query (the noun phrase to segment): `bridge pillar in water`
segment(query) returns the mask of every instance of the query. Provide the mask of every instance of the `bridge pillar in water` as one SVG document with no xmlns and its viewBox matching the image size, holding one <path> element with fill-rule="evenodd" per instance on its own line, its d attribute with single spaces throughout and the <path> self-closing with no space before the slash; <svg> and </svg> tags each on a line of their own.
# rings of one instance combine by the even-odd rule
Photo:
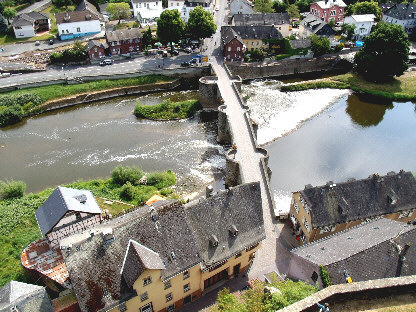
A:
<svg viewBox="0 0 416 312">
<path fill-rule="evenodd" d="M 201 104 L 204 109 L 217 109 L 221 102 L 220 99 L 221 96 L 218 88 L 217 83 L 218 78 L 214 76 L 209 76 L 205 77 L 201 77 L 199 80 L 199 100 Z"/>
</svg>

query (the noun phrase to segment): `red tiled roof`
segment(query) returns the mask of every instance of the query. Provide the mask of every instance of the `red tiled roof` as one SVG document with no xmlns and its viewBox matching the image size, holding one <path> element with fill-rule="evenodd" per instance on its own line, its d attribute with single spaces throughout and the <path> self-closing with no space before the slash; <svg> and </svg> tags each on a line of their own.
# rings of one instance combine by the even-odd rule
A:
<svg viewBox="0 0 416 312">
<path fill-rule="evenodd" d="M 26 247 L 23 251 L 21 255 L 21 262 L 24 267 L 31 270 L 34 270 L 54 281 L 66 288 L 72 288 L 69 279 L 69 275 L 60 249 L 52 249 L 48 242 L 45 238 L 42 238 L 33 242 Z M 37 252 L 37 256 L 32 259 L 28 256 L 33 252 Z"/>
</svg>

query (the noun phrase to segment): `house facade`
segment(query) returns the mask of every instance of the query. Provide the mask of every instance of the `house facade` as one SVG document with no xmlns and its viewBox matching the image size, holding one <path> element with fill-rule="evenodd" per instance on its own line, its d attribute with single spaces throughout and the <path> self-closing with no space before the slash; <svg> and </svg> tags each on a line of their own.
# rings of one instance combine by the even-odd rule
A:
<svg viewBox="0 0 416 312">
<path fill-rule="evenodd" d="M 232 23 L 233 26 L 246 26 L 250 25 L 257 26 L 267 25 L 269 26 L 273 25 L 282 35 L 284 38 L 290 35 L 289 31 L 290 21 L 288 13 L 254 13 L 252 14 L 237 14 L 233 16 Z"/>
<path fill-rule="evenodd" d="M 416 225 L 399 222 L 384 218 L 380 218 L 359 225 L 350 229 L 291 250 L 288 267 L 286 273 L 289 278 L 305 281 L 310 284 L 323 286 L 320 274 L 320 264 L 328 273 L 332 284 L 338 284 L 412 275 L 416 274 L 416 248 L 412 245 L 416 238 Z"/>
<path fill-rule="evenodd" d="M 384 13 L 382 20 L 388 23 L 392 24 L 396 24 L 402 26 L 404 30 L 408 34 L 412 34 L 416 26 L 416 5 L 412 3 L 399 3 L 401 4 L 396 4 L 385 12 Z"/>
<path fill-rule="evenodd" d="M 336 22 L 342 22 L 345 9 L 347 5 L 341 0 L 324 0 L 315 2 L 310 5 L 310 13 L 315 16 L 327 23 L 332 19 Z"/>
<path fill-rule="evenodd" d="M 202 8 L 210 13 L 213 13 L 212 3 L 211 0 L 185 0 L 185 3 L 182 9 L 182 11 L 180 11 L 182 19 L 187 23 L 189 19 L 190 12 L 198 6 L 201 6 Z"/>
<path fill-rule="evenodd" d="M 406 223 L 413 220 L 416 216 L 416 181 L 410 172 L 401 171 L 397 174 L 391 171 L 387 176 L 371 175 L 368 179 L 356 180 L 352 179 L 346 182 L 337 184 L 330 182 L 323 186 L 315 187 L 307 185 L 303 191 L 293 192 L 289 215 L 298 240 L 303 244 L 311 242 L 345 230 L 377 217 L 383 217 Z"/>
<path fill-rule="evenodd" d="M 33 37 L 36 33 L 44 31 L 48 31 L 50 28 L 50 20 L 48 15 L 43 13 L 35 12 L 30 12 L 28 13 L 23 13 L 16 16 L 11 24 L 13 28 L 14 32 L 16 38 L 22 38 Z"/>
<path fill-rule="evenodd" d="M 111 31 L 106 32 L 106 38 L 110 51 L 111 55 L 127 54 L 141 51 L 142 39 L 142 34 L 139 28 L 129 28 L 131 29 L 126 29 Z"/>
<path fill-rule="evenodd" d="M 76 11 L 72 12 L 55 13 L 55 16 L 59 35 L 62 40 L 66 40 L 84 36 L 94 34 L 101 32 L 101 26 L 99 18 L 88 11 Z"/>
<path fill-rule="evenodd" d="M 244 43 L 241 37 L 234 31 L 232 27 L 222 27 L 221 32 L 221 49 L 223 52 L 224 56 L 227 61 L 243 61 L 243 53 L 245 50 Z"/>
<path fill-rule="evenodd" d="M 372 26 L 374 25 L 375 15 L 373 14 L 363 14 L 361 15 L 355 15 L 347 16 L 345 19 L 344 23 L 346 24 L 355 25 L 354 35 L 353 39 L 356 40 L 361 40 L 368 36 L 371 32 Z"/>
<path fill-rule="evenodd" d="M 90 60 L 93 59 L 95 59 L 103 57 L 106 55 L 106 51 L 108 48 L 108 44 L 106 43 L 102 43 L 96 40 L 90 40 L 85 49 L 88 54 Z"/>
<path fill-rule="evenodd" d="M 141 23 L 145 23 L 154 21 L 155 19 L 160 17 L 160 15 L 163 11 L 162 2 L 161 0 L 131 0 L 131 5 L 132 3 L 134 17 Z"/>
<path fill-rule="evenodd" d="M 72 285 L 81 311 L 175 311 L 200 297 L 206 289 L 225 279 L 233 278 L 246 270 L 251 263 L 265 236 L 261 204 L 260 188 L 258 182 L 235 187 L 203 200 L 192 202 L 184 206 L 177 200 L 161 200 L 103 224 L 89 231 L 68 237 L 61 242 L 64 260 L 70 275 Z M 69 245 L 78 247 L 67 250 Z"/>
<path fill-rule="evenodd" d="M 318 36 L 331 37 L 335 35 L 335 32 L 329 24 L 315 16 L 311 14 L 308 14 L 301 22 L 300 21 L 298 34 L 301 39 L 305 39 L 309 37 L 310 35 L 314 34 Z"/>
<path fill-rule="evenodd" d="M 236 14 L 254 14 L 253 5 L 250 0 L 232 0 L 230 3 L 230 13 L 228 13 L 232 16 Z"/>
<path fill-rule="evenodd" d="M 185 4 L 185 0 L 168 0 L 168 5 L 167 9 L 177 9 L 177 10 L 181 11 Z"/>
</svg>

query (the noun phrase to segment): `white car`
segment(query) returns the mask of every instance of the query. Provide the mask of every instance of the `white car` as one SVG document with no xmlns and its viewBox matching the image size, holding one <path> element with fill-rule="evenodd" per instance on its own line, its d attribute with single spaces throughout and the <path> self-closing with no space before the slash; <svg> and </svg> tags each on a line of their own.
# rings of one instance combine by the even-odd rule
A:
<svg viewBox="0 0 416 312">
<path fill-rule="evenodd" d="M 220 10 L 220 8 L 219 4 L 217 4 L 215 10 L 218 11 Z"/>
</svg>

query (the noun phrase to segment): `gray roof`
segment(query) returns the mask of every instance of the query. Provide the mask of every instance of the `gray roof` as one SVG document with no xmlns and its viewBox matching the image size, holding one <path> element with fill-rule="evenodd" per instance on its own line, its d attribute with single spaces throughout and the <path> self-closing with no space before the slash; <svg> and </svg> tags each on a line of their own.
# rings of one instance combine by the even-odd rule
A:
<svg viewBox="0 0 416 312">
<path fill-rule="evenodd" d="M 98 17 L 101 15 L 98 11 L 96 7 L 92 4 L 86 0 L 82 0 L 79 4 L 75 10 L 76 11 L 88 11 L 93 14 L 97 16 Z"/>
<path fill-rule="evenodd" d="M 383 3 L 378 5 L 381 9 L 383 13 L 385 12 L 395 5 L 395 3 L 390 2 L 388 3 Z"/>
<path fill-rule="evenodd" d="M 32 11 L 34 12 L 24 13 L 20 14 L 16 16 L 11 24 L 11 26 L 15 27 L 16 26 L 22 26 L 33 25 L 33 23 L 37 20 L 49 19 L 49 15 L 38 12 Z"/>
<path fill-rule="evenodd" d="M 270 25 L 257 25 L 253 26 L 224 26 L 221 28 L 225 28 L 229 27 L 233 29 L 237 35 L 238 35 L 243 39 L 282 39 L 283 37 L 281 33 L 274 27 Z"/>
<path fill-rule="evenodd" d="M 37 311 L 48 312 L 53 312 L 52 304 L 48 296 L 44 287 L 39 286 L 15 281 L 11 281 L 4 286 L 0 289 L 0 312 L 10 312 L 13 307 L 16 307 L 18 312 L 33 312 Z"/>
<path fill-rule="evenodd" d="M 201 4 L 209 5 L 211 4 L 211 0 L 185 0 L 185 5 L 192 4 L 193 6 L 198 5 L 203 5 Z"/>
<path fill-rule="evenodd" d="M 99 42 L 101 41 L 95 40 L 90 40 L 86 46 L 85 45 L 85 50 L 88 51 L 92 49 L 92 48 L 97 46 L 98 47 L 102 47 L 100 48 L 106 49 L 108 48 L 108 44 L 106 42 L 104 43 Z"/>
<path fill-rule="evenodd" d="M 334 30 L 324 21 L 323 21 L 317 17 L 311 14 L 309 14 L 302 20 L 300 24 L 307 28 L 313 33 L 319 36 L 331 36 L 335 34 Z"/>
<path fill-rule="evenodd" d="M 397 174 L 391 172 L 385 176 L 371 175 L 369 178 L 360 180 L 350 180 L 346 182 L 337 184 L 327 183 L 327 185 L 316 187 L 307 187 L 300 192 L 310 208 L 312 226 L 313 228 L 369 218 L 415 208 L 416 206 L 416 182 L 411 172 L 406 172 L 402 171 Z"/>
<path fill-rule="evenodd" d="M 300 40 L 290 40 L 290 44 L 293 49 L 305 48 L 309 48 L 311 45 L 311 40 L 309 39 L 302 39 Z"/>
<path fill-rule="evenodd" d="M 112 31 L 108 31 L 106 32 L 107 42 L 111 42 L 123 40 L 135 39 L 142 38 L 142 34 L 139 28 L 132 28 L 128 29 L 125 29 Z"/>
<path fill-rule="evenodd" d="M 99 9 L 101 13 L 106 12 L 106 10 L 107 6 L 111 3 L 106 3 L 102 4 L 99 4 Z"/>
<path fill-rule="evenodd" d="M 292 250 L 291 252 L 309 262 L 319 265 L 323 265 L 329 271 L 332 281 L 336 284 L 341 283 L 345 283 L 344 270 L 347 270 L 351 275 L 353 281 L 361 281 L 382 278 L 416 274 L 416 248 L 412 245 L 405 256 L 407 263 L 401 268 L 400 275 L 397 270 L 400 251 L 407 244 L 413 245 L 416 238 L 416 226 L 384 218 L 380 218 L 371 222 L 359 225 L 346 231 L 341 232 Z"/>
<path fill-rule="evenodd" d="M 237 14 L 233 15 L 233 21 L 234 25 L 238 26 L 257 25 L 276 25 L 274 26 L 285 24 L 289 24 L 290 22 L 288 13 L 254 13 L 252 14 Z"/>
<path fill-rule="evenodd" d="M 99 20 L 99 17 L 87 10 L 83 11 L 65 12 L 55 14 L 56 23 L 58 24 L 69 23 L 85 21 Z"/>
<path fill-rule="evenodd" d="M 242 185 L 220 193 L 203 201 L 194 201 L 186 206 L 186 214 L 195 234 L 201 256 L 204 262 L 205 267 L 211 266 L 240 252 L 246 248 L 256 244 L 265 238 L 265 232 L 263 218 L 261 195 L 259 182 Z M 214 235 L 219 245 L 215 247 L 210 240 Z M 239 233 L 234 236 L 232 232 L 236 229 Z"/>
<path fill-rule="evenodd" d="M 222 26 L 221 31 L 221 38 L 223 42 L 225 45 L 229 43 L 232 39 L 236 38 L 242 45 L 243 43 L 242 38 L 234 31 L 232 27 L 228 26 Z"/>
<path fill-rule="evenodd" d="M 411 13 L 416 13 L 416 5 L 413 3 L 400 3 L 395 5 L 386 11 L 385 11 L 384 15 L 390 17 L 400 20 L 403 20 L 416 19 L 416 16 Z"/>
<path fill-rule="evenodd" d="M 70 211 L 90 213 L 91 214 L 101 214 L 101 210 L 95 200 L 91 192 L 86 190 L 80 190 L 63 187 L 57 187 L 41 207 L 38 208 L 35 213 L 36 219 L 42 235 L 46 235 L 59 221 L 66 213 Z"/>
</svg>

